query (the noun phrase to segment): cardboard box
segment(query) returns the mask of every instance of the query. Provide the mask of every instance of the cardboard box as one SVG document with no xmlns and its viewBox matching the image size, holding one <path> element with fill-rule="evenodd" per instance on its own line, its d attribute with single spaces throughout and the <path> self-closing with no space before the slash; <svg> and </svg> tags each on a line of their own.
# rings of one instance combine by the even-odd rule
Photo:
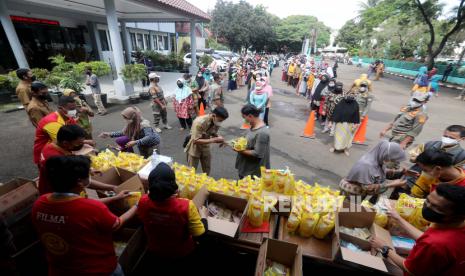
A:
<svg viewBox="0 0 465 276">
<path fill-rule="evenodd" d="M 394 248 L 389 232 L 374 223 L 374 220 L 376 213 L 367 209 L 362 208 L 360 212 L 338 212 L 335 221 L 335 233 L 332 245 L 335 260 L 350 266 L 371 270 L 376 270 L 376 271 L 394 275 L 403 275 L 402 270 L 391 262 L 383 258 L 379 252 L 371 248 L 369 241 L 348 235 L 339 231 L 340 227 L 342 226 L 350 228 L 368 228 L 373 236 L 379 237 L 387 242 L 388 246 Z M 369 253 L 363 252 L 355 252 L 347 248 L 341 247 L 341 240 L 351 243 L 359 247 L 364 251 L 369 251 Z"/>
<path fill-rule="evenodd" d="M 256 267 L 255 276 L 263 276 L 266 268 L 266 260 L 269 259 L 273 261 L 277 262 L 291 269 L 290 275 L 295 276 L 299 276 L 303 275 L 302 268 L 302 254 L 300 246 L 295 244 L 282 241 L 274 239 L 265 239 L 262 244 L 259 251 Z"/>
<path fill-rule="evenodd" d="M 278 227 L 278 215 L 276 215 L 272 213 L 270 216 L 269 227 L 269 232 L 265 233 L 246 233 L 240 232 L 242 228 L 245 221 L 244 219 L 239 227 L 239 231 L 238 240 L 247 244 L 250 244 L 257 247 L 261 245 L 264 238 L 271 238 L 273 237 L 277 227 Z"/>
<path fill-rule="evenodd" d="M 141 192 L 141 194 L 146 194 L 142 183 L 139 177 L 136 173 L 131 172 L 121 168 L 112 168 L 93 178 L 96 180 L 108 184 L 116 186 L 116 193 L 126 190 L 133 192 Z M 109 205 L 110 210 L 116 214 L 121 214 L 128 210 L 123 201 L 117 201 L 119 202 L 114 202 Z M 95 194 L 92 190 L 88 189 L 86 191 L 89 198 L 96 198 Z M 97 198 L 103 198 L 107 196 L 103 192 L 97 191 Z"/>
<path fill-rule="evenodd" d="M 11 225 L 20 220 L 24 217 L 30 215 L 31 210 L 34 203 L 39 196 L 39 192 L 35 184 L 32 180 L 17 178 L 1 185 L 0 188 L 0 218 L 5 220 L 7 225 Z"/>
<path fill-rule="evenodd" d="M 119 256 L 118 261 L 124 271 L 125 275 L 132 275 L 133 273 L 144 256 L 146 249 L 147 239 L 143 227 L 140 227 L 131 235 L 129 239 L 126 238 L 127 244 L 121 255 Z"/>
<path fill-rule="evenodd" d="M 234 238 L 238 236 L 239 228 L 243 221 L 246 215 L 246 211 L 248 203 L 249 202 L 245 199 L 213 192 L 208 192 L 206 186 L 203 186 L 197 193 L 193 200 L 194 204 L 199 208 L 203 206 L 208 206 L 208 202 L 215 202 L 223 204 L 227 208 L 233 210 L 239 210 L 242 214 L 241 219 L 239 223 L 231 222 L 211 217 L 207 217 L 209 231 L 218 234 Z"/>
</svg>

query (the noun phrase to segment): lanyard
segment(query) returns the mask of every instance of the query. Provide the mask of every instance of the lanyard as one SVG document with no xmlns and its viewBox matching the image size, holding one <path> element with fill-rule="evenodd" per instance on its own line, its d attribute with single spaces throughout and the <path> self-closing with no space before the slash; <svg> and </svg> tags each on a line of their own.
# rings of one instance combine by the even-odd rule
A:
<svg viewBox="0 0 465 276">
<path fill-rule="evenodd" d="M 81 196 L 75 193 L 67 193 L 53 192 L 52 196 L 53 195 L 55 197 L 74 197 L 76 196 L 78 197 Z"/>
</svg>

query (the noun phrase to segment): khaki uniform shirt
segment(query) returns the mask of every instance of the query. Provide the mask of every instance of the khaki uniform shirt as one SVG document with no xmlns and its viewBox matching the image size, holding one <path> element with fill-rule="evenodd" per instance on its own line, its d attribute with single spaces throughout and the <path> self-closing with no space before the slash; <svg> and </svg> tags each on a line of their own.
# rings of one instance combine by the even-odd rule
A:
<svg viewBox="0 0 465 276">
<path fill-rule="evenodd" d="M 185 151 L 190 155 L 194 157 L 200 157 L 202 152 L 210 152 L 210 144 L 194 144 L 194 141 L 201 139 L 209 139 L 213 137 L 218 137 L 217 131 L 218 132 L 219 127 L 214 124 L 213 119 L 211 115 L 205 115 L 196 118 L 193 123 L 191 131 L 191 138 L 186 146 Z"/>
<path fill-rule="evenodd" d="M 394 120 L 393 126 L 391 132 L 391 141 L 400 142 L 405 139 L 406 136 L 410 136 L 414 138 L 420 134 L 424 125 L 428 118 L 426 113 L 424 113 L 421 109 L 411 110 L 407 107 L 404 107 Z"/>
<path fill-rule="evenodd" d="M 16 94 L 18 98 L 25 108 L 27 106 L 31 100 L 31 84 L 27 82 L 21 80 L 16 88 Z"/>
<path fill-rule="evenodd" d="M 47 101 L 42 101 L 36 98 L 32 98 L 28 105 L 27 104 L 26 110 L 30 120 L 34 126 L 36 128 L 38 124 L 41 119 L 47 115 L 53 112 L 53 111 L 49 106 Z"/>
</svg>

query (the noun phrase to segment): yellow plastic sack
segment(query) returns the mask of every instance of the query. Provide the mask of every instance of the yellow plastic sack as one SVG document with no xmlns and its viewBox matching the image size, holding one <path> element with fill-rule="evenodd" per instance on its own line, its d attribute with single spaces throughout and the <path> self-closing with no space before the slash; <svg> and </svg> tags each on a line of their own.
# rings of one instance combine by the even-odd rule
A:
<svg viewBox="0 0 465 276">
<path fill-rule="evenodd" d="M 142 195 L 141 192 L 130 192 L 130 195 L 124 199 L 125 201 L 124 206 L 129 209 L 138 203 Z"/>
<path fill-rule="evenodd" d="M 335 219 L 335 214 L 333 213 L 328 213 L 324 215 L 321 215 L 319 220 L 314 230 L 313 234 L 316 238 L 321 239 L 325 238 L 334 228 L 335 224 L 334 217 Z"/>
<path fill-rule="evenodd" d="M 285 183 L 284 194 L 287 195 L 293 195 L 295 191 L 295 183 L 294 176 L 291 174 L 289 174 L 288 178 L 287 178 Z"/>
<path fill-rule="evenodd" d="M 374 205 L 369 202 L 368 200 L 364 200 L 361 204 L 363 206 L 373 210 L 376 211 L 375 219 L 374 222 L 378 225 L 384 228 L 387 226 L 388 222 L 388 217 L 385 211 L 381 209 L 378 205 Z"/>
<path fill-rule="evenodd" d="M 250 201 L 248 213 L 248 218 L 251 225 L 255 227 L 259 227 L 263 224 L 264 220 L 264 208 L 263 203 L 260 198 L 255 197 L 250 200 Z"/>
<path fill-rule="evenodd" d="M 423 218 L 422 214 L 422 210 L 425 199 L 414 198 L 409 196 L 406 194 L 400 194 L 399 199 L 397 202 L 395 207 L 399 214 L 406 220 L 418 229 L 424 231 L 429 227 L 430 223 Z"/>
<path fill-rule="evenodd" d="M 289 177 L 289 173 L 285 171 L 277 171 L 275 172 L 274 185 L 274 191 L 278 193 L 283 194 L 285 191 L 285 186 Z"/>
<path fill-rule="evenodd" d="M 271 213 L 278 200 L 276 197 L 272 196 L 268 196 L 264 197 L 264 221 L 269 221 Z"/>
<path fill-rule="evenodd" d="M 308 212 L 304 212 L 302 215 L 298 232 L 300 236 L 307 238 L 310 238 L 314 233 L 315 228 L 317 225 L 320 218 L 320 214 L 318 213 Z"/>
<path fill-rule="evenodd" d="M 289 233 L 293 233 L 296 231 L 300 224 L 301 220 L 301 215 L 299 209 L 295 207 L 292 207 L 292 209 L 286 225 L 286 227 Z"/>
<path fill-rule="evenodd" d="M 414 186 L 413 186 L 411 190 L 411 194 L 415 197 L 421 198 L 425 198 L 429 193 L 431 189 L 431 187 L 439 182 L 437 179 L 423 172 L 422 172 L 418 178 Z"/>
<path fill-rule="evenodd" d="M 275 178 L 274 171 L 272 170 L 266 169 L 265 167 L 261 167 L 261 177 L 263 190 L 271 192 L 274 191 L 274 176 Z"/>
<path fill-rule="evenodd" d="M 232 145 L 235 150 L 242 151 L 247 149 L 247 139 L 244 137 L 240 137 L 232 141 Z"/>
</svg>

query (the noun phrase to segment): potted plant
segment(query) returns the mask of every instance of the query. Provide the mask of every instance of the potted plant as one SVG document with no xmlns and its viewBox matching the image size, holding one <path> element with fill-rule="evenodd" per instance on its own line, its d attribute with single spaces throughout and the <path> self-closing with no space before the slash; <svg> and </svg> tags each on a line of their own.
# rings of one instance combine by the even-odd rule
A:
<svg viewBox="0 0 465 276">
<path fill-rule="evenodd" d="M 145 65 L 141 64 L 125 64 L 122 70 L 122 77 L 124 81 L 129 83 L 131 85 L 126 85 L 126 91 L 131 93 L 128 94 L 133 94 L 134 92 L 134 85 L 137 81 L 141 81 L 144 78 L 146 78 L 147 73 Z"/>
</svg>

